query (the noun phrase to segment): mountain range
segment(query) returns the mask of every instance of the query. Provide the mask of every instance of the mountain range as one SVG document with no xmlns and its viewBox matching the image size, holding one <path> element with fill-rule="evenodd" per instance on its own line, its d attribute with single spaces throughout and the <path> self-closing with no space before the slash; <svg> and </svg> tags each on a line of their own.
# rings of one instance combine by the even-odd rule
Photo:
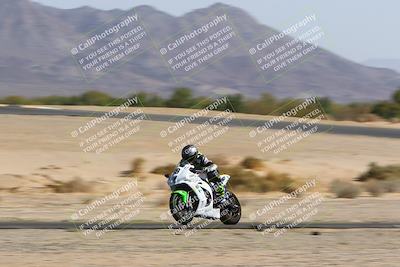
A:
<svg viewBox="0 0 400 267">
<path fill-rule="evenodd" d="M 392 69 L 400 73 L 400 59 L 396 59 L 380 58 L 372 58 L 363 62 L 364 65 L 370 66 L 382 68 L 387 68 Z"/>
<path fill-rule="evenodd" d="M 205 69 L 182 81 L 176 82 L 156 49 L 147 51 L 92 82 L 86 82 L 71 55 L 71 49 L 81 40 L 87 39 L 87 33 L 127 12 L 117 9 L 104 11 L 85 6 L 73 9 L 59 9 L 42 5 L 28 0 L 1 0 L 0 5 L 0 96 L 13 95 L 32 96 L 55 95 L 73 95 L 89 90 L 99 90 L 115 96 L 125 95 L 130 92 L 143 91 L 167 95 L 176 87 L 191 87 L 197 95 L 210 95 L 216 92 L 239 93 L 249 97 L 256 97 L 266 91 L 278 97 L 293 97 L 310 91 L 319 96 L 325 96 L 341 102 L 363 101 L 387 99 L 400 84 L 400 74 L 393 70 L 366 66 L 348 60 L 322 48 L 317 48 L 312 58 L 287 71 L 284 75 L 267 83 L 255 69 L 254 64 L 245 49 L 229 54 L 209 65 Z M 156 42 L 175 35 L 188 27 L 206 19 L 207 15 L 222 9 L 234 20 L 237 32 L 244 40 L 255 40 L 270 32 L 279 33 L 279 31 L 260 23 L 249 14 L 238 8 L 223 4 L 215 4 L 206 8 L 194 10 L 180 17 L 176 17 L 155 9 L 150 6 L 139 6 L 134 9 L 144 21 L 148 31 Z"/>
</svg>

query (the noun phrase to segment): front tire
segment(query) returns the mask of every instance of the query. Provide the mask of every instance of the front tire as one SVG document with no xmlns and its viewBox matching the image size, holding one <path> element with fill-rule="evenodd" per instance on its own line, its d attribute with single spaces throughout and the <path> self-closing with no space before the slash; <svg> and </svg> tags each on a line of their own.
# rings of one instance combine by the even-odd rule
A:
<svg viewBox="0 0 400 267">
<path fill-rule="evenodd" d="M 186 225 L 192 221 L 194 217 L 197 207 L 196 203 L 193 201 L 192 192 L 191 193 L 190 191 L 189 196 L 187 203 L 184 203 L 183 199 L 182 199 L 181 195 L 174 193 L 171 194 L 169 204 L 171 213 L 174 219 L 179 223 L 183 225 Z"/>
</svg>

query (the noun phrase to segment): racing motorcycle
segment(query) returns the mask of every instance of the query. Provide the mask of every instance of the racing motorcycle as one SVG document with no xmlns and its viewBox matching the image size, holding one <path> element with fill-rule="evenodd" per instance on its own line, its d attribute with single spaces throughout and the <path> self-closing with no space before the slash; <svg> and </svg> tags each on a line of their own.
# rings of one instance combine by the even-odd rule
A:
<svg viewBox="0 0 400 267">
<path fill-rule="evenodd" d="M 185 225 L 191 222 L 195 216 L 197 217 L 214 220 L 221 220 L 222 223 L 227 224 L 237 224 L 241 217 L 241 206 L 238 199 L 235 194 L 225 189 L 225 195 L 217 198 L 214 194 L 209 182 L 205 173 L 194 171 L 194 166 L 190 164 L 186 164 L 185 166 L 178 166 L 171 175 L 164 175 L 168 180 L 168 184 L 172 190 L 169 203 L 171 214 L 178 223 Z M 230 178 L 230 175 L 221 175 L 222 185 L 225 187 Z"/>
</svg>

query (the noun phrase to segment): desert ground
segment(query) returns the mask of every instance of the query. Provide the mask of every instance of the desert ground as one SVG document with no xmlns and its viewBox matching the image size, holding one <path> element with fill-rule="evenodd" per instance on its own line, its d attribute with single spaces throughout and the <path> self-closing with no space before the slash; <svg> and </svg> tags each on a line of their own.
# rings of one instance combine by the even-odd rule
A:
<svg viewBox="0 0 400 267">
<path fill-rule="evenodd" d="M 169 139 L 160 138 L 160 132 L 170 126 L 170 122 L 142 121 L 138 132 L 102 153 L 84 152 L 80 144 L 83 137 L 72 137 L 71 132 L 86 124 L 91 118 L 55 116 L 35 116 L 1 115 L 0 150 L 0 221 L 70 221 L 73 213 L 97 199 L 109 194 L 133 179 L 137 179 L 138 189 L 145 198 L 132 222 L 160 221 L 160 215 L 168 211 L 168 201 L 169 193 L 165 178 L 161 175 L 149 173 L 155 167 L 178 162 L 179 154 L 172 151 L 168 144 Z M 188 237 L 183 234 L 174 234 L 169 230 L 147 231 L 117 231 L 108 233 L 101 238 L 93 240 L 82 237 L 75 228 L 70 230 L 0 230 L 0 266 L 110 266 L 111 264 L 141 266 L 188 265 L 201 266 L 211 262 L 213 266 L 331 266 L 398 266 L 400 234 L 399 230 L 379 229 L 332 230 L 319 230 L 320 235 L 310 235 L 311 229 L 293 229 L 278 238 L 271 238 L 253 230 L 202 230 Z M 400 141 L 395 139 L 360 136 L 334 135 L 327 133 L 314 134 L 284 152 L 275 155 L 258 152 L 254 141 L 248 138 L 249 128 L 231 127 L 224 135 L 200 148 L 210 159 L 223 157 L 234 163 L 249 155 L 263 159 L 267 168 L 279 172 L 284 172 L 305 181 L 315 179 L 318 183 L 312 191 L 321 193 L 323 200 L 316 214 L 308 220 L 317 222 L 400 222 L 400 195 L 396 193 L 386 194 L 380 197 L 372 197 L 365 193 L 355 199 L 337 199 L 328 191 L 329 183 L 336 178 L 350 181 L 366 170 L 369 162 L 384 164 L 399 164 Z M 267 203 L 285 194 L 277 192 L 266 193 L 236 192 L 242 202 L 243 210 L 242 222 L 251 221 L 250 215 L 263 208 Z M 56 193 L 53 186 L 59 182 L 67 182 L 79 178 L 88 190 L 74 193 Z M 120 173 L 129 170 L 133 160 L 139 157 L 145 160 L 143 170 L 129 178 Z M 115 123 L 116 119 L 108 119 L 97 131 L 108 125 Z M 291 200 L 283 205 L 288 207 L 299 200 Z M 159 109 L 145 111 L 156 114 Z M 164 223 L 171 223 L 168 217 Z M 264 216 L 257 219 L 263 222 Z"/>
<path fill-rule="evenodd" d="M 319 235 L 311 235 L 309 230 L 291 230 L 280 238 L 272 239 L 257 232 L 242 230 L 204 230 L 188 238 L 183 235 L 172 235 L 168 230 L 154 231 L 116 231 L 99 240 L 87 240 L 79 237 L 77 233 L 65 231 L 31 230 L 20 230 L 16 231 L 6 230 L 1 231 L 0 266 L 41 266 L 45 267 L 56 266 L 68 266 L 72 267 L 89 266 L 241 266 L 362 266 L 378 266 L 393 267 L 398 266 L 400 247 L 400 230 L 371 230 L 366 231 L 354 230 L 321 230 Z"/>
<path fill-rule="evenodd" d="M 68 215 L 80 205 L 109 193 L 123 185 L 130 179 L 139 179 L 139 189 L 145 195 L 147 200 L 143 205 L 150 211 L 140 214 L 142 220 L 157 220 L 159 210 L 167 209 L 168 197 L 168 189 L 165 178 L 161 175 L 148 173 L 155 167 L 170 164 L 176 164 L 179 160 L 179 153 L 173 152 L 167 143 L 167 139 L 160 138 L 160 131 L 173 124 L 169 122 L 142 121 L 138 132 L 102 153 L 84 152 L 79 144 L 79 138 L 72 138 L 70 132 L 88 122 L 91 118 L 55 116 L 31 116 L 1 115 L 0 120 L 2 125 L 6 125 L 0 133 L 0 165 L 1 218 L 58 220 L 69 219 Z M 224 157 L 233 162 L 237 162 L 247 156 L 254 156 L 265 160 L 266 168 L 289 174 L 305 181 L 316 178 L 317 184 L 315 190 L 325 195 L 324 205 L 332 205 L 324 212 L 320 212 L 317 216 L 337 221 L 350 220 L 394 220 L 400 217 L 395 211 L 398 194 L 388 194 L 378 198 L 372 198 L 364 194 L 360 198 L 351 200 L 335 198 L 329 194 L 328 189 L 331 180 L 338 178 L 350 181 L 366 170 L 369 163 L 374 162 L 381 164 L 395 164 L 399 162 L 400 143 L 397 139 L 360 136 L 332 135 L 328 133 L 314 134 L 296 144 L 287 151 L 274 155 L 258 151 L 254 141 L 248 138 L 249 128 L 231 127 L 224 135 L 204 145 L 201 149 L 211 160 Z M 90 192 L 67 194 L 54 193 L 51 185 L 58 181 L 66 182 L 79 178 L 87 183 Z M 281 193 L 256 194 L 247 192 L 239 193 L 248 209 L 244 209 L 244 215 L 255 210 L 269 200 L 279 197 Z M 132 161 L 139 157 L 145 159 L 143 173 L 130 177 L 121 177 L 121 172 L 130 169 Z M 381 208 L 374 209 L 357 202 L 368 203 Z M 113 124 L 116 119 L 108 119 L 105 124 Z M 351 213 L 352 206 L 357 207 L 359 212 Z M 94 131 L 100 130 L 102 127 L 97 127 Z"/>
</svg>

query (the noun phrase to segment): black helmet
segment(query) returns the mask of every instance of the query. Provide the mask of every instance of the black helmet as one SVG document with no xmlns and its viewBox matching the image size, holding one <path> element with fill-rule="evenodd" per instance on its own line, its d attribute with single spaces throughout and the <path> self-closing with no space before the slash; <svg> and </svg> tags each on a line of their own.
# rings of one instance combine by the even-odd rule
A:
<svg viewBox="0 0 400 267">
<path fill-rule="evenodd" d="M 193 145 L 185 145 L 187 146 L 183 147 L 181 154 L 182 158 L 183 159 L 188 161 L 191 162 L 195 159 L 198 153 L 198 149 Z"/>
</svg>

